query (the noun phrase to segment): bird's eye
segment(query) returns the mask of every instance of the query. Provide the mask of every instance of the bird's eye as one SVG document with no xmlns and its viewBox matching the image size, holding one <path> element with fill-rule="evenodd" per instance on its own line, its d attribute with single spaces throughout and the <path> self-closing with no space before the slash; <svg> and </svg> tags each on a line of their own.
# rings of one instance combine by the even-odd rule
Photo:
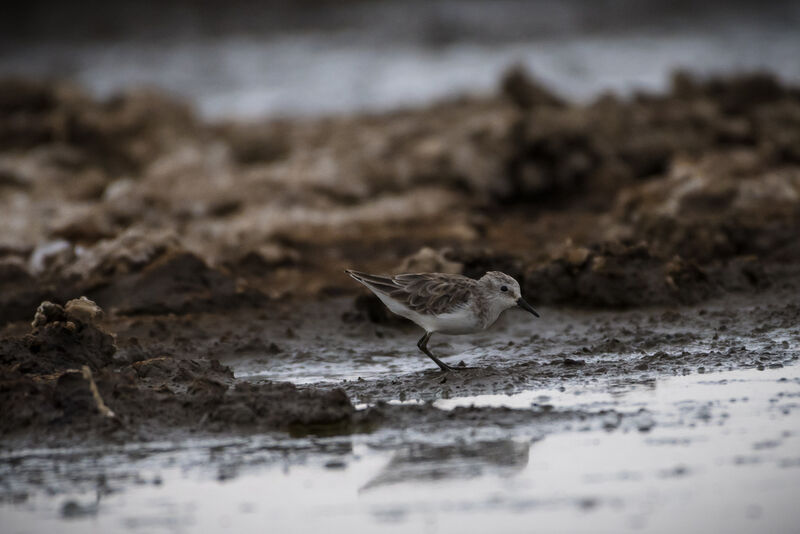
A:
<svg viewBox="0 0 800 534">
<path fill-rule="evenodd" d="M 504 292 L 508 291 L 508 287 L 504 285 L 505 286 L 501 286 L 500 290 Z"/>
</svg>

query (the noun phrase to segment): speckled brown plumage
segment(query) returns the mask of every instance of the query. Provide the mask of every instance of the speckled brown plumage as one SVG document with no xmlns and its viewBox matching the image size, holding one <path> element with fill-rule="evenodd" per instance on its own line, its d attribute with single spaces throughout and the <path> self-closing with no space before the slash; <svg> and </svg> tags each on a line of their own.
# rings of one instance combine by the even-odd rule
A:
<svg viewBox="0 0 800 534">
<path fill-rule="evenodd" d="M 466 305 L 474 294 L 477 284 L 476 280 L 460 275 L 433 273 L 403 274 L 392 276 L 375 275 L 353 271 L 347 271 L 355 279 L 396 300 L 414 311 L 424 314 L 441 315 L 455 310 Z"/>
</svg>

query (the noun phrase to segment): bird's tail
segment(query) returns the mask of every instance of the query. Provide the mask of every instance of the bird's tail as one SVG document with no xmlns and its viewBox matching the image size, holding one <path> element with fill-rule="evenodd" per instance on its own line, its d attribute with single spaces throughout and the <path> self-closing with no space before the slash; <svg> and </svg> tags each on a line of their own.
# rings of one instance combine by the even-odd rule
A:
<svg viewBox="0 0 800 534">
<path fill-rule="evenodd" d="M 348 269 L 348 270 L 343 271 L 357 281 L 371 289 L 385 292 L 397 289 L 397 285 L 391 277 L 384 276 L 365 273 Z"/>
</svg>

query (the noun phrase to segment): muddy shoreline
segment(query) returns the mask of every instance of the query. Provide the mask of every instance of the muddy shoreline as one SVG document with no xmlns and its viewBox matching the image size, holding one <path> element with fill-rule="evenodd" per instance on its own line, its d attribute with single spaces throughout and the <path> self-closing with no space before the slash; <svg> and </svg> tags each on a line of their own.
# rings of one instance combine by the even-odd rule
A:
<svg viewBox="0 0 800 534">
<path fill-rule="evenodd" d="M 797 360 L 800 206 L 800 91 L 764 74 L 701 80 L 676 72 L 669 93 L 621 99 L 609 94 L 583 106 L 566 101 L 518 69 L 507 74 L 493 97 L 457 99 L 394 113 L 254 122 L 204 122 L 184 103 L 154 92 L 132 91 L 100 102 L 67 82 L 0 80 L 0 209 L 5 230 L 0 241 L 0 394 L 3 447 L 101 442 L 119 443 L 275 432 L 288 435 L 359 433 L 391 428 L 532 424 L 561 420 L 624 421 L 628 415 L 563 411 L 544 406 L 521 409 L 467 408 L 444 412 L 426 400 L 590 385 L 599 381 L 643 384 L 664 376 L 747 368 L 780 368 Z M 529 325 L 512 316 L 484 336 L 461 340 L 435 339 L 432 348 L 469 368 L 441 377 L 413 348 L 417 331 L 394 318 L 341 274 L 348 267 L 380 272 L 441 271 L 477 276 L 500 269 L 520 279 L 525 296 L 552 317 Z M 60 306 L 84 295 L 106 312 L 102 320 L 59 312 L 30 327 L 38 306 L 46 300 Z M 86 364 L 114 418 L 98 412 L 90 383 L 79 373 Z"/>
<path fill-rule="evenodd" d="M 665 94 L 607 95 L 585 104 L 572 103 L 516 69 L 487 98 L 461 98 L 389 113 L 257 122 L 201 120 L 185 102 L 151 91 L 130 91 L 107 100 L 92 99 L 82 88 L 60 81 L 0 80 L 0 475 L 0 518 L 13 529 L 82 533 L 91 528 L 174 532 L 186 524 L 228 525 L 241 531 L 292 531 L 298 525 L 335 532 L 390 530 L 526 530 L 531 523 L 551 530 L 616 532 L 651 527 L 659 531 L 789 531 L 796 522 L 800 323 L 800 92 L 765 73 L 700 80 L 678 72 Z M 441 271 L 476 277 L 496 269 L 516 277 L 542 318 L 509 312 L 482 335 L 432 337 L 430 350 L 459 370 L 443 375 L 415 346 L 421 330 L 396 317 L 341 271 L 347 267 L 376 272 Z"/>
<path fill-rule="evenodd" d="M 92 325 L 68 316 L 37 327 L 23 336 L 7 336 L 0 345 L 0 356 L 5 367 L 2 392 L 7 411 L 3 421 L 3 448 L 62 446 L 72 443 L 126 443 L 251 435 L 279 431 L 293 436 L 367 433 L 382 429 L 438 429 L 485 425 L 547 427 L 555 422 L 636 426 L 641 414 L 618 414 L 601 409 L 588 411 L 555 409 L 546 402 L 523 409 L 465 407 L 445 412 L 430 403 L 435 400 L 491 394 L 512 395 L 525 391 L 593 388 L 599 382 L 623 390 L 657 382 L 660 377 L 748 369 L 776 369 L 797 364 L 800 314 L 792 286 L 757 295 L 733 295 L 701 305 L 602 312 L 544 307 L 542 320 L 533 322 L 512 313 L 486 334 L 465 338 L 438 336 L 430 346 L 461 370 L 443 375 L 415 348 L 416 326 L 353 321 L 351 297 L 330 297 L 302 303 L 282 302 L 280 318 L 254 318 L 252 310 L 237 311 L 222 321 L 216 313 L 167 317 L 107 318 Z M 105 417 L 93 402 L 89 383 L 77 372 L 83 364 L 91 368 L 100 394 L 115 416 Z"/>
<path fill-rule="evenodd" d="M 735 480 L 756 469 L 764 479 L 795 485 L 797 427 L 799 312 L 794 291 L 769 291 L 759 295 L 730 295 L 693 306 L 647 307 L 623 311 L 591 311 L 543 306 L 541 322 L 531 324 L 525 315 L 507 314 L 488 335 L 437 339 L 430 347 L 451 364 L 463 360 L 468 369 L 442 376 L 415 347 L 416 328 L 334 318 L 352 313 L 352 296 L 285 303 L 279 319 L 261 318 L 253 329 L 253 312 L 241 309 L 222 321 L 213 313 L 171 317 L 104 318 L 96 328 L 115 331 L 116 356 L 134 359 L 163 351 L 163 355 L 127 364 L 117 359 L 110 370 L 93 373 L 99 389 L 118 421 L 112 421 L 98 413 L 81 379 L 68 372 L 56 379 L 53 396 L 29 396 L 44 419 L 30 420 L 5 433 L 0 453 L 0 514 L 12 525 L 58 523 L 71 530 L 95 521 L 110 528 L 132 529 L 140 523 L 167 530 L 174 514 L 137 499 L 179 499 L 187 501 L 186 517 L 201 517 L 208 495 L 226 494 L 226 513 L 247 527 L 248 510 L 271 525 L 297 520 L 300 509 L 273 510 L 266 488 L 255 494 L 243 489 L 258 481 L 293 495 L 287 481 L 300 480 L 313 508 L 343 530 L 342 518 L 330 514 L 330 502 L 360 503 L 359 522 L 406 525 L 432 506 L 446 518 L 455 499 L 460 503 L 457 516 L 490 504 L 500 512 L 548 517 L 547 511 L 557 511 L 582 529 L 601 520 L 612 531 L 621 520 L 610 512 L 624 510 L 628 521 L 663 524 L 655 510 L 669 509 L 670 498 L 641 504 L 631 488 L 696 487 L 694 495 L 710 510 L 720 505 L 702 488 L 707 475 L 734 468 Z M 571 450 L 595 485 L 580 479 L 566 489 L 504 489 L 493 480 L 525 480 L 531 470 L 543 478 L 542 456 L 553 459 L 553 447 Z M 750 517 L 758 511 L 771 526 L 792 517 L 779 492 L 752 491 L 741 481 L 733 501 Z M 431 494 L 422 509 L 404 488 L 427 495 L 434 488 L 450 488 L 438 502 Z M 607 449 L 633 451 L 619 466 Z M 707 440 L 721 453 L 719 460 L 707 460 Z M 683 380 L 695 385 L 687 391 L 668 384 Z M 641 455 L 654 454 L 658 462 L 642 464 Z M 570 468 L 563 466 L 556 476 L 569 476 Z M 325 493 L 326 479 L 336 491 Z"/>
</svg>

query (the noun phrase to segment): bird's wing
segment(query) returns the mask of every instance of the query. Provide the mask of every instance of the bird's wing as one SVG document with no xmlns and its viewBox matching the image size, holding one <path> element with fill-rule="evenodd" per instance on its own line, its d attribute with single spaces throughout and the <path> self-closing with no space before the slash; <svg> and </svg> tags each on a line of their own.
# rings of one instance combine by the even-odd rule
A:
<svg viewBox="0 0 800 534">
<path fill-rule="evenodd" d="M 416 312 L 426 314 L 440 315 L 454 311 L 466 305 L 472 296 L 472 290 L 477 282 L 470 278 L 458 275 L 435 273 L 402 274 L 389 277 L 351 271 L 346 271 L 349 275 L 372 290 L 388 296 Z"/>
</svg>

